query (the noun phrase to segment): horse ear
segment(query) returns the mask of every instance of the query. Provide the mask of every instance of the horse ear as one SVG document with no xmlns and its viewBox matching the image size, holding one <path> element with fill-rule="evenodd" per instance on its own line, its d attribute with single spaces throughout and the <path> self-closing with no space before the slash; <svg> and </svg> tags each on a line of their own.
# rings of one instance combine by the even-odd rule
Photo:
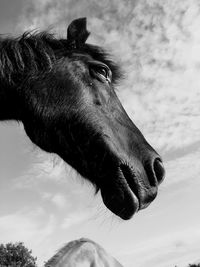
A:
<svg viewBox="0 0 200 267">
<path fill-rule="evenodd" d="M 88 32 L 86 27 L 87 19 L 85 18 L 78 18 L 80 19 L 73 20 L 69 26 L 68 25 L 67 34 L 67 39 L 71 45 L 72 43 L 74 47 L 79 47 L 85 43 L 90 33 Z"/>
</svg>

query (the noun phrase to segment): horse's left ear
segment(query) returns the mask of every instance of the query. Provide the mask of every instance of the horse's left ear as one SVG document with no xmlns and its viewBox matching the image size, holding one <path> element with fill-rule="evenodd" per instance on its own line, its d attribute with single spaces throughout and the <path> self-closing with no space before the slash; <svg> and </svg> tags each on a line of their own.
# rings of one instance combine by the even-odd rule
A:
<svg viewBox="0 0 200 267">
<path fill-rule="evenodd" d="M 90 33 L 88 32 L 86 27 L 87 19 L 85 18 L 78 18 L 80 19 L 73 20 L 69 26 L 68 25 L 67 34 L 67 40 L 68 40 L 70 45 L 74 48 L 78 48 L 82 46 L 86 41 Z"/>
</svg>

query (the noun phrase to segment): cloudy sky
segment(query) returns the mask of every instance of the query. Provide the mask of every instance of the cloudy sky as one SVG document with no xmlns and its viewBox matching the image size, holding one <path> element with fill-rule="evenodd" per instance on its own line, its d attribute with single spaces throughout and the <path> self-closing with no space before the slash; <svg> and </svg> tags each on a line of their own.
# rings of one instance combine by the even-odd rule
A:
<svg viewBox="0 0 200 267">
<path fill-rule="evenodd" d="M 34 146 L 24 133 L 23 126 L 13 122 L 1 122 L 0 130 L 0 242 L 22 241 L 33 250 L 33 254 L 38 257 L 38 262 L 40 266 L 65 243 L 76 238 L 89 237 L 100 244 L 126 267 L 144 267 L 148 266 L 161 267 L 184 267 L 193 262 L 200 262 L 200 210 L 199 206 L 200 200 L 200 37 L 200 5 L 198 0 L 184 0 L 180 1 L 164 0 L 104 0 L 100 1 L 88 0 L 0 0 L 0 33 L 19 34 L 28 29 L 47 29 L 54 32 L 59 36 L 66 36 L 66 26 L 74 18 L 88 16 L 88 27 L 91 32 L 89 42 L 100 44 L 110 50 L 126 72 L 126 78 L 116 91 L 130 116 L 151 144 L 163 157 L 167 172 L 165 181 L 160 188 L 158 197 L 147 209 L 140 212 L 131 220 L 124 222 L 114 216 L 103 206 L 100 196 L 94 197 L 94 191 L 91 185 L 85 182 L 68 166 L 56 156 L 47 154 Z"/>
</svg>

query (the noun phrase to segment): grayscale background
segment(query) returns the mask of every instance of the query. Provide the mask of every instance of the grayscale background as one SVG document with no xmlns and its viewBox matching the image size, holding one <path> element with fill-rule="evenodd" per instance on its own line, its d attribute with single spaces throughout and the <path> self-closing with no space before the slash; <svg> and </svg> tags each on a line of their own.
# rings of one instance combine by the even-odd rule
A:
<svg viewBox="0 0 200 267">
<path fill-rule="evenodd" d="M 194 262 L 200 262 L 200 104 L 200 0 L 129 0 L 0 0 L 0 33 L 18 35 L 27 30 L 49 30 L 58 36 L 65 37 L 67 26 L 74 18 L 88 16 L 88 28 L 91 33 L 88 42 L 101 45 L 110 50 L 126 72 L 126 77 L 117 90 L 118 95 L 128 113 L 150 143 L 163 157 L 167 173 L 156 200 L 146 209 L 136 214 L 132 220 L 124 222 L 113 215 L 102 204 L 100 196 L 94 197 L 94 190 L 91 185 L 81 179 L 78 174 L 56 156 L 48 154 L 35 147 L 24 133 L 23 126 L 14 122 L 1 122 L 0 127 L 0 243 L 21 241 L 33 251 L 33 255 L 38 257 L 38 262 L 40 266 L 66 242 L 81 237 L 88 237 L 101 245 L 127 267 L 137 266 L 142 267 L 172 267 L 176 265 L 183 267 Z"/>
</svg>

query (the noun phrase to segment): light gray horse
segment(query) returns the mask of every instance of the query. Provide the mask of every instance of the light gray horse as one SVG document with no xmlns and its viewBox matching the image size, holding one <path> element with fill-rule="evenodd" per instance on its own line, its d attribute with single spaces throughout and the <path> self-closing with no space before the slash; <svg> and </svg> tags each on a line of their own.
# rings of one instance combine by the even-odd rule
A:
<svg viewBox="0 0 200 267">
<path fill-rule="evenodd" d="M 116 259 L 111 256 L 99 245 L 90 239 L 82 238 L 81 239 L 75 240 L 68 243 L 62 248 L 46 263 L 44 267 L 123 267 Z"/>
</svg>

